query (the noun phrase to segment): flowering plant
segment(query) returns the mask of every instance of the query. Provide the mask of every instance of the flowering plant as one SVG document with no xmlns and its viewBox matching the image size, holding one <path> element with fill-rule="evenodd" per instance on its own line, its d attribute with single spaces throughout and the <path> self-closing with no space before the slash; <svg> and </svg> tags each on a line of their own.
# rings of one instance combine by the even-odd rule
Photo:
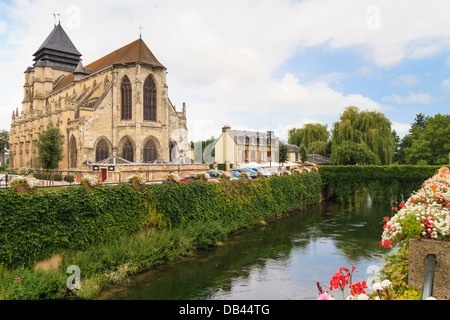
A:
<svg viewBox="0 0 450 320">
<path fill-rule="evenodd" d="M 139 173 L 137 172 L 133 175 L 128 177 L 128 181 L 131 182 L 135 181 L 140 184 L 145 184 L 146 180 L 143 173 Z"/>
<path fill-rule="evenodd" d="M 231 173 L 226 171 L 223 171 L 223 172 L 219 174 L 219 178 L 231 178 Z"/>
<path fill-rule="evenodd" d="M 280 176 L 280 173 L 277 171 L 272 171 L 271 174 L 273 176 Z"/>
<path fill-rule="evenodd" d="M 167 175 L 166 180 L 167 180 L 175 182 L 179 182 L 181 179 L 178 174 L 172 172 Z"/>
<path fill-rule="evenodd" d="M 92 175 L 88 174 L 88 175 L 81 176 L 76 179 L 77 182 L 86 187 L 92 187 L 96 186 L 101 185 L 103 181 L 102 181 L 101 177 L 96 175 Z"/>
<path fill-rule="evenodd" d="M 380 245 L 384 247 L 390 247 L 394 244 L 399 243 L 406 239 L 420 237 L 430 239 L 437 239 L 446 240 L 450 239 L 450 194 L 449 190 L 450 176 L 449 168 L 443 167 L 432 177 L 426 180 L 422 185 L 421 189 L 413 194 L 407 201 L 399 204 L 400 210 L 396 207 L 391 208 L 397 213 L 391 218 L 386 217 L 382 220 L 385 224 L 383 227 L 382 239 Z"/>
<path fill-rule="evenodd" d="M 353 271 L 357 268 L 353 265 L 351 272 L 349 269 L 342 267 L 339 268 L 338 272 L 334 274 L 330 281 L 330 291 L 336 289 L 340 289 L 342 293 L 343 298 L 345 299 L 344 291 L 348 285 L 352 296 L 347 299 L 354 299 L 355 297 L 360 300 L 367 297 L 365 290 L 363 290 L 367 288 L 366 281 L 359 282 L 354 284 L 352 283 L 352 279 Z M 328 292 L 323 290 L 318 281 L 317 286 L 319 291 L 319 295 L 317 300 L 334 300 L 333 296 Z"/>
<path fill-rule="evenodd" d="M 12 188 L 13 187 L 17 188 L 20 186 L 24 186 L 29 188 L 33 188 L 42 185 L 42 181 L 35 178 L 31 176 L 18 176 L 8 181 Z"/>
<path fill-rule="evenodd" d="M 292 172 L 295 174 L 301 174 L 302 171 L 299 169 L 294 169 Z"/>
<path fill-rule="evenodd" d="M 248 179 L 250 177 L 250 173 L 246 171 L 243 171 L 239 173 L 241 174 L 239 175 L 247 177 Z"/>
<path fill-rule="evenodd" d="M 288 170 L 284 170 L 286 171 L 283 171 L 283 175 L 291 175 L 291 171 Z"/>
<path fill-rule="evenodd" d="M 197 173 L 196 176 L 197 179 L 203 179 L 201 178 L 208 180 L 206 179 L 210 179 L 210 175 L 208 173 L 204 172 L 199 172 L 201 173 Z"/>
</svg>

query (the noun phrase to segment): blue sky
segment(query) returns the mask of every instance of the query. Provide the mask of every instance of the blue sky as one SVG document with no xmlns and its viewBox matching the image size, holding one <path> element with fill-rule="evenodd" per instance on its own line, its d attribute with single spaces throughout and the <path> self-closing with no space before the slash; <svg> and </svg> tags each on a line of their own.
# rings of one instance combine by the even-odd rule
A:
<svg viewBox="0 0 450 320">
<path fill-rule="evenodd" d="M 184 101 L 187 107 L 190 140 L 219 137 L 222 125 L 230 125 L 233 129 L 273 130 L 283 139 L 287 139 L 287 130 L 312 122 L 327 124 L 330 129 L 346 106 L 354 105 L 363 110 L 376 110 L 382 112 L 391 120 L 393 128 L 403 137 L 418 112 L 431 116 L 438 113 L 447 114 L 450 96 L 450 31 L 447 14 L 450 10 L 450 2 L 442 0 L 419 1 L 407 0 L 386 1 L 346 0 L 337 1 L 329 0 L 300 1 L 278 0 L 195 0 L 191 1 L 171 0 L 134 0 L 132 4 L 115 0 L 101 0 L 95 1 L 13 0 L 0 2 L 0 128 L 9 130 L 12 111 L 22 106 L 24 70 L 33 63 L 32 55 L 53 29 L 53 13 L 59 13 L 62 26 L 82 55 L 83 63 L 87 64 L 137 39 L 141 24 L 143 39 L 158 59 L 168 69 L 167 80 L 171 102 L 180 110 Z"/>
</svg>

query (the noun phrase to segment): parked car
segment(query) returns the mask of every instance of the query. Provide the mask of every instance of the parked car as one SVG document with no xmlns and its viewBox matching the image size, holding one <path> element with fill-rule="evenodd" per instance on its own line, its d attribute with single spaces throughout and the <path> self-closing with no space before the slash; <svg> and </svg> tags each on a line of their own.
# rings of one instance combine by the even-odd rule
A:
<svg viewBox="0 0 450 320">
<path fill-rule="evenodd" d="M 250 169 L 244 168 L 234 168 L 236 169 L 232 169 L 228 170 L 231 172 L 235 171 L 240 173 L 244 171 L 246 171 L 250 173 L 250 178 L 253 179 L 257 178 L 257 173 L 254 171 Z"/>
<path fill-rule="evenodd" d="M 199 180 L 196 177 L 196 173 L 188 173 L 183 175 L 182 174 L 180 182 L 190 181 L 197 180 Z"/>
<path fill-rule="evenodd" d="M 249 169 L 255 171 L 257 173 L 259 171 L 261 171 L 265 177 L 270 177 L 270 173 L 266 172 L 265 170 L 260 167 L 243 167 L 243 169 Z"/>
<path fill-rule="evenodd" d="M 208 173 L 210 177 L 214 179 L 214 178 L 218 178 L 219 176 L 223 171 L 221 170 L 210 170 L 205 173 Z"/>
</svg>

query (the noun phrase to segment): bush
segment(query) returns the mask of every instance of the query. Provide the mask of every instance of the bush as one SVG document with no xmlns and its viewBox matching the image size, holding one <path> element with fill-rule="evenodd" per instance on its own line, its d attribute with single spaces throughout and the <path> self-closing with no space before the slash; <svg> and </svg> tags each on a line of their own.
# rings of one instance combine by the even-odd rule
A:
<svg viewBox="0 0 450 320">
<path fill-rule="evenodd" d="M 234 179 L 230 184 L 204 183 L 198 181 L 176 184 L 167 183 L 147 185 L 142 192 L 138 192 L 129 184 L 122 184 L 114 186 L 101 186 L 94 190 L 79 186 L 54 190 L 39 190 L 33 194 L 20 195 L 14 189 L 0 190 L 0 234 L 5 235 L 0 238 L 0 263 L 8 267 L 29 266 L 56 253 L 66 249 L 84 250 L 92 244 L 106 242 L 113 238 L 129 235 L 133 232 L 149 226 L 152 222 L 161 227 L 182 228 L 196 222 L 211 223 L 212 230 L 200 230 L 197 239 L 198 244 L 205 245 L 204 239 L 210 236 L 218 241 L 223 238 L 223 232 L 227 233 L 250 226 L 262 220 L 320 202 L 321 179 L 317 172 L 292 176 L 274 177 L 247 182 Z M 220 221 L 224 230 L 213 221 Z M 97 260 L 94 255 L 91 260 Z M 208 236 L 207 232 L 214 232 Z"/>
<path fill-rule="evenodd" d="M 70 183 L 70 184 L 74 182 L 74 180 L 75 180 L 73 175 L 68 175 L 64 176 L 63 180 L 68 183 Z"/>
<path fill-rule="evenodd" d="M 357 196 L 368 192 L 373 201 L 383 202 L 398 201 L 403 201 L 409 197 L 411 193 L 420 188 L 422 182 L 433 175 L 439 170 L 440 166 L 391 165 L 385 166 L 365 165 L 367 166 L 321 166 L 319 170 L 321 177 L 323 190 L 329 184 L 338 202 L 354 202 Z"/>
</svg>

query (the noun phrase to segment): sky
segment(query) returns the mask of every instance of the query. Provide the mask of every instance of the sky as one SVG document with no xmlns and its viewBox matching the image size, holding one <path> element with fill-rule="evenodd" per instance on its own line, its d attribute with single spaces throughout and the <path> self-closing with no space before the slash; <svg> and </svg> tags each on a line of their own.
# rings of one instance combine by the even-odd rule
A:
<svg viewBox="0 0 450 320">
<path fill-rule="evenodd" d="M 139 34 L 156 57 L 167 69 L 167 82 L 170 101 L 181 111 L 182 103 L 186 102 L 189 139 L 194 141 L 220 136 L 223 125 L 229 125 L 233 129 L 263 131 L 272 130 L 283 140 L 287 140 L 289 130 L 311 122 L 325 124 L 330 130 L 347 106 L 355 106 L 362 110 L 382 112 L 392 123 L 392 127 L 401 137 L 406 135 L 418 112 L 427 115 L 448 114 L 450 95 L 450 0 L 381 0 L 319 0 L 309 1 L 279 0 L 135 0 L 131 1 L 103 0 L 56 1 L 46 0 L 0 0 L 0 129 L 10 130 L 12 112 L 18 108 L 20 113 L 23 96 L 24 70 L 33 64 L 33 54 L 52 30 L 55 22 L 54 13 L 82 56 L 83 64 L 86 65 L 139 38 Z"/>
</svg>

